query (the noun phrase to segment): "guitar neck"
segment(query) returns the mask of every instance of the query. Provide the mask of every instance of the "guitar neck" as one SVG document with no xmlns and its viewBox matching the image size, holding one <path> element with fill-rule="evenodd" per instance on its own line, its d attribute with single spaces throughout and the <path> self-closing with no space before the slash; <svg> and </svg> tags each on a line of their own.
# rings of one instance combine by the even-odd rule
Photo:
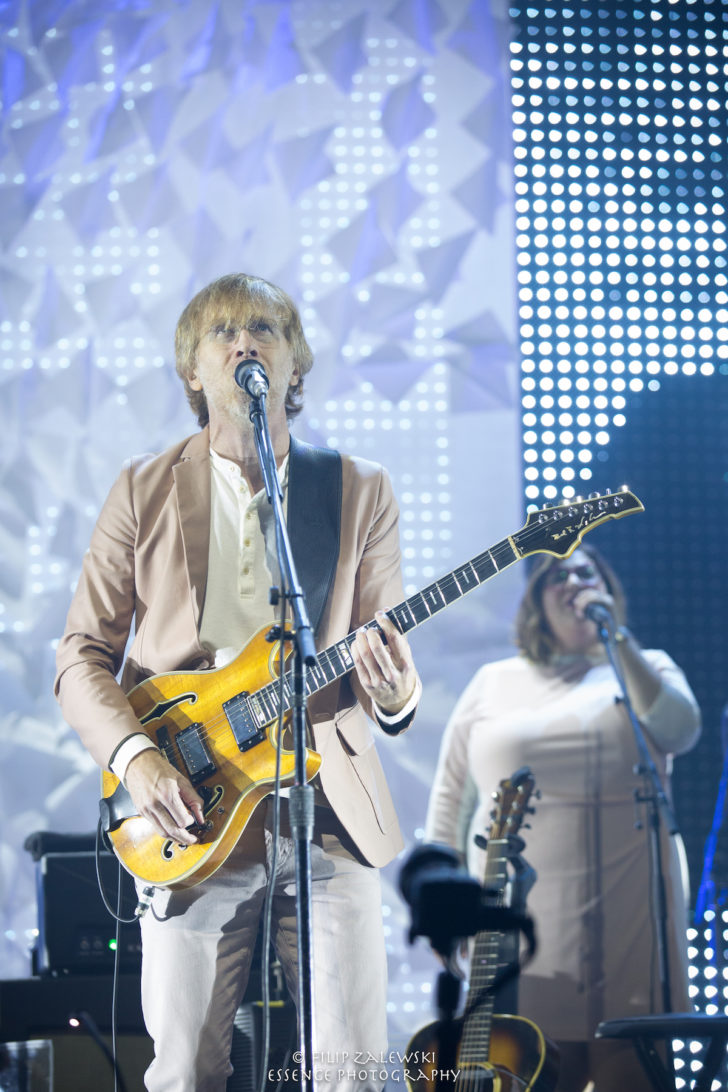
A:
<svg viewBox="0 0 728 1092">
<path fill-rule="evenodd" d="M 489 1058 L 495 995 L 492 989 L 500 968 L 503 933 L 492 930 L 482 930 L 475 935 L 470 965 L 469 987 L 463 1020 L 459 1057 L 461 1063 L 480 1063 Z M 492 839 L 488 844 L 484 884 L 484 890 L 490 893 L 488 904 L 495 907 L 504 905 L 507 880 L 507 858 L 502 852 L 501 847 L 506 845 L 506 840 Z"/>
<path fill-rule="evenodd" d="M 512 538 L 507 538 L 454 570 L 388 611 L 387 615 L 401 633 L 405 634 L 515 562 L 522 557 Z M 306 694 L 310 696 L 351 671 L 354 665 L 351 648 L 356 633 L 352 633 L 317 654 L 317 663 L 308 669 L 306 676 Z M 226 704 L 226 712 L 234 728 L 237 720 L 261 727 L 278 715 L 280 700 L 280 680 L 275 680 L 252 694 L 239 696 Z M 293 691 L 292 671 L 286 671 L 283 681 L 284 713 L 291 708 Z M 378 625 L 372 621 L 369 626 Z"/>
<path fill-rule="evenodd" d="M 518 560 L 520 556 L 508 537 L 449 573 L 388 611 L 387 616 L 402 634 L 407 633 L 481 585 L 492 577 Z M 350 671 L 353 665 L 350 649 L 356 635 L 352 633 L 317 655 L 318 664 L 309 671 L 309 694 L 313 693 Z"/>
<path fill-rule="evenodd" d="M 531 514 L 525 526 L 388 611 L 387 616 L 401 633 L 405 634 L 516 562 L 537 552 L 548 552 L 560 557 L 568 556 L 588 530 L 609 519 L 614 519 L 642 509 L 642 503 L 627 490 L 584 501 L 580 499 Z M 232 723 L 237 718 L 246 724 L 261 728 L 278 715 L 281 684 L 276 679 L 251 695 L 244 694 L 226 703 L 226 712 Z M 354 665 L 350 649 L 356 635 L 352 633 L 317 654 L 317 663 L 307 671 L 306 692 L 310 696 L 351 671 Z M 283 680 L 284 712 L 291 708 L 293 688 L 292 672 L 286 671 Z M 368 626 L 377 626 L 373 620 Z"/>
</svg>

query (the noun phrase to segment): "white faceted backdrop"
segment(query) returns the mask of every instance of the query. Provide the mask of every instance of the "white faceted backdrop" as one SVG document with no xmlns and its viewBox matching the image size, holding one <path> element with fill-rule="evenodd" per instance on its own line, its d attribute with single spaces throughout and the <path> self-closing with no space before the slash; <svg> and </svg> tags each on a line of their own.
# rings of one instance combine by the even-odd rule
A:
<svg viewBox="0 0 728 1092">
<path fill-rule="evenodd" d="M 96 513 L 124 458 L 161 448 L 196 429 L 172 364 L 172 336 L 178 313 L 194 292 L 219 274 L 240 270 L 272 278 L 298 300 L 317 363 L 307 383 L 307 410 L 295 429 L 302 437 L 378 460 L 389 467 L 401 505 L 405 578 L 408 594 L 515 530 L 522 524 L 508 62 L 507 6 L 498 0 L 192 0 L 147 2 L 18 0 L 0 8 L 3 101 L 0 142 L 0 379 L 5 407 L 0 492 L 0 641 L 3 702 L 0 718 L 0 867 L 3 978 L 26 976 L 36 917 L 33 865 L 22 844 L 31 831 L 90 832 L 96 824 L 100 777 L 52 699 L 55 648 Z M 425 686 L 422 709 L 410 734 L 380 746 L 409 844 L 421 826 L 442 727 L 460 689 L 483 660 L 509 652 L 510 624 L 523 573 L 514 568 L 428 624 L 411 638 Z M 395 1044 L 431 1015 L 429 988 L 437 966 L 425 946 L 407 947 L 408 913 L 396 895 L 397 863 L 384 873 L 391 960 L 391 1029 Z"/>
</svg>

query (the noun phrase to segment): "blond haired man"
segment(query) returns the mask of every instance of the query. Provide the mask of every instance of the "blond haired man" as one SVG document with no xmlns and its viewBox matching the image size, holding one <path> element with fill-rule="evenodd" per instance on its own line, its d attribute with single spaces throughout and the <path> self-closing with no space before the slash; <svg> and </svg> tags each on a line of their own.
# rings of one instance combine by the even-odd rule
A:
<svg viewBox="0 0 728 1092">
<path fill-rule="evenodd" d="M 406 640 L 381 612 L 402 598 L 397 509 L 387 474 L 376 464 L 299 443 L 289 433 L 289 421 L 301 410 L 304 379 L 313 362 L 295 305 L 282 290 L 258 277 L 232 273 L 203 289 L 185 308 L 176 331 L 177 368 L 201 430 L 160 455 L 135 458 L 123 469 L 100 513 L 58 650 L 56 689 L 64 714 L 100 766 L 112 770 L 125 784 L 136 808 L 158 833 L 183 846 L 195 843 L 194 824 L 203 822 L 203 800 L 183 770 L 170 763 L 144 732 L 125 696 L 130 688 L 151 675 L 184 669 L 217 668 L 230 662 L 261 627 L 275 620 L 267 592 L 278 579 L 272 514 L 262 486 L 247 396 L 234 381 L 238 362 L 255 359 L 268 376 L 267 416 L 287 512 L 289 534 L 319 651 L 354 631 L 353 671 L 311 696 L 308 709 L 312 743 L 323 759 L 315 782 L 316 826 L 312 850 L 315 1052 L 352 1062 L 357 1053 L 378 1058 L 386 1047 L 386 968 L 378 872 L 403 846 L 395 812 L 374 745 L 368 716 L 393 735 L 410 725 L 420 685 Z M 244 990 L 266 888 L 273 881 L 273 939 L 294 999 L 297 979 L 293 853 L 284 804 L 278 870 L 271 881 L 271 808 L 263 802 L 223 866 L 202 884 L 184 890 L 158 889 L 143 922 L 143 1012 L 156 1052 L 145 1081 L 150 1092 L 223 1092 L 228 1075 L 233 1019 Z M 380 1080 L 344 1063 L 321 1071 L 316 1088 L 376 1088 Z M 385 637 L 364 625 L 376 616 Z"/>
</svg>

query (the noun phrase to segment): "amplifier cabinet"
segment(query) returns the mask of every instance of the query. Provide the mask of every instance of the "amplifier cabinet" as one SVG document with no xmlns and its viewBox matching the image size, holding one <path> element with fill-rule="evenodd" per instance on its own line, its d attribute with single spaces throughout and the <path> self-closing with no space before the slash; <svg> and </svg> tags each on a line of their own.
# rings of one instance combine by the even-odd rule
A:
<svg viewBox="0 0 728 1092">
<path fill-rule="evenodd" d="M 33 972 L 39 975 L 59 975 L 96 973 L 109 974 L 113 971 L 116 930 L 116 922 L 106 909 L 99 890 L 94 851 L 86 852 L 49 852 L 40 857 L 36 865 L 38 940 L 34 953 Z M 111 853 L 105 852 L 99 855 L 99 872 L 108 903 L 117 910 L 119 887 L 121 883 L 121 918 L 133 917 L 137 899 L 133 881 Z M 119 965 L 124 972 L 138 972 L 141 961 L 141 939 L 138 921 L 120 926 Z"/>
</svg>

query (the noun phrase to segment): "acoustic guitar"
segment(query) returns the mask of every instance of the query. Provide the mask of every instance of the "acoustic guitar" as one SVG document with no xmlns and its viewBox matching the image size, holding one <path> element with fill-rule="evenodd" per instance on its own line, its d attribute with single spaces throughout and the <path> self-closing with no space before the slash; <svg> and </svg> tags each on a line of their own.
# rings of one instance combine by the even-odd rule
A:
<svg viewBox="0 0 728 1092">
<path fill-rule="evenodd" d="M 443 1035 L 449 1034 L 450 1057 L 455 1057 L 455 1078 L 451 1072 L 446 1087 L 454 1092 L 553 1092 L 558 1074 L 558 1050 L 535 1023 L 522 1016 L 494 1012 L 498 976 L 518 953 L 509 933 L 484 929 L 475 935 L 470 963 L 470 982 L 463 1014 L 446 1030 L 441 1022 L 434 1022 L 419 1030 L 407 1046 L 405 1057 L 427 1060 L 405 1070 L 405 1078 L 411 1092 L 434 1092 L 438 1087 L 438 1077 L 443 1071 Z M 519 857 L 524 844 L 518 833 L 525 814 L 533 811 L 529 804 L 535 785 L 530 768 L 522 767 L 508 779 L 502 780 L 494 797 L 495 803 L 487 843 L 484 879 L 485 903 L 491 906 L 505 906 L 509 876 L 509 861 L 515 868 L 514 893 L 511 898 L 510 907 L 522 911 L 528 887 L 532 885 L 535 875 Z"/>
<path fill-rule="evenodd" d="M 142 727 L 174 767 L 186 775 L 202 797 L 205 825 L 197 829 L 198 843 L 184 847 L 156 833 L 149 821 L 137 814 L 127 790 L 110 771 L 102 774 L 101 824 L 111 845 L 125 869 L 149 886 L 188 887 L 205 880 L 224 863 L 260 801 L 273 790 L 279 737 L 280 686 L 283 690 L 283 724 L 290 716 L 293 681 L 288 669 L 280 680 L 280 641 L 269 641 L 269 627 L 262 628 L 230 664 L 214 670 L 162 673 L 141 682 L 127 696 Z M 643 510 L 643 504 L 627 489 L 566 502 L 530 513 L 524 527 L 386 612 L 403 635 L 514 563 L 539 552 L 567 558 L 588 530 L 604 522 Z M 309 696 L 348 673 L 354 665 L 350 649 L 355 635 L 351 634 L 317 654 L 317 664 L 307 671 L 306 690 Z M 281 785 L 292 785 L 295 774 L 294 752 L 280 746 Z M 321 758 L 314 750 L 306 750 L 306 780 L 310 780 L 320 768 Z"/>
</svg>

